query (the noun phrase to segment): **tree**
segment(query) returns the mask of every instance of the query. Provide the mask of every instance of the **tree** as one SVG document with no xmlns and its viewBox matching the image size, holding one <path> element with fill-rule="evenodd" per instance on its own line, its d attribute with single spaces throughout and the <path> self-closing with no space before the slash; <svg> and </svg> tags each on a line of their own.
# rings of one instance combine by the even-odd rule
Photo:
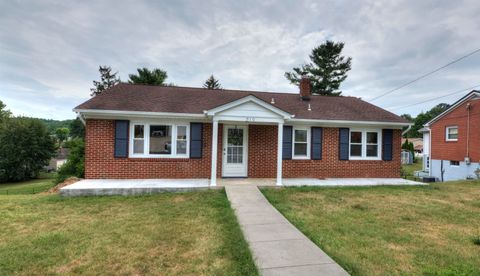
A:
<svg viewBox="0 0 480 276">
<path fill-rule="evenodd" d="M 117 77 L 118 72 L 116 72 L 112 74 L 112 70 L 111 67 L 107 66 L 99 66 L 100 77 L 100 81 L 93 81 L 93 83 L 94 87 L 90 89 L 92 90 L 91 96 L 96 96 L 100 94 L 107 89 L 119 83 L 121 78 Z"/>
<path fill-rule="evenodd" d="M 0 124 L 4 123 L 11 116 L 11 112 L 10 111 L 6 109 L 6 105 L 1 101 L 0 102 Z"/>
<path fill-rule="evenodd" d="M 69 126 L 70 132 L 70 136 L 73 138 L 84 138 L 85 134 L 85 127 L 79 118 L 77 118 L 71 122 Z"/>
<path fill-rule="evenodd" d="M 203 86 L 204 88 L 209 89 L 222 89 L 221 84 L 220 86 L 219 80 L 215 79 L 215 78 L 212 74 L 205 82 Z"/>
<path fill-rule="evenodd" d="M 56 182 L 58 183 L 62 182 L 66 179 L 71 176 L 79 177 L 80 178 L 84 177 L 84 158 L 85 146 L 83 138 L 75 138 L 68 142 L 69 148 L 70 148 L 70 152 L 64 165 L 60 167 L 57 173 L 57 177 Z"/>
<path fill-rule="evenodd" d="M 298 67 L 293 68 L 293 72 L 286 72 L 285 77 L 293 84 L 299 86 L 301 78 L 304 74 L 310 78 L 312 87 L 312 93 L 321 95 L 338 96 L 342 93 L 339 89 L 340 85 L 347 77 L 346 73 L 351 69 L 351 57 L 345 57 L 341 55 L 344 45 L 343 41 L 337 43 L 327 40 L 326 42 L 313 49 L 311 54 L 309 55 L 311 62 Z"/>
<path fill-rule="evenodd" d="M 422 133 L 418 132 L 419 129 L 423 128 L 424 125 L 431 120 L 443 112 L 450 107 L 450 105 L 445 103 L 440 103 L 428 111 L 426 112 L 422 112 L 415 117 L 411 122 L 413 122 L 413 124 L 411 128 L 404 136 L 414 138 L 418 138 L 422 137 Z"/>
<path fill-rule="evenodd" d="M 58 140 L 60 145 L 62 145 L 62 144 L 69 136 L 70 131 L 69 128 L 63 127 L 59 128 L 58 127 L 55 131 L 55 136 L 56 136 Z"/>
<path fill-rule="evenodd" d="M 36 177 L 41 169 L 48 164 L 50 160 L 55 154 L 55 143 L 54 139 L 50 134 L 45 126 L 40 120 L 29 118 L 20 117 L 16 118 L 11 118 L 6 122 L 6 126 L 0 130 L 0 182 L 11 181 L 21 181 L 27 179 Z"/>
<path fill-rule="evenodd" d="M 129 75 L 130 80 L 128 81 L 129 83 L 138 84 L 143 84 L 161 86 L 166 86 L 165 82 L 168 76 L 167 77 L 167 72 L 161 69 L 157 68 L 150 70 L 149 69 L 144 67 L 145 68 L 137 68 L 138 75 L 132 74 Z"/>
</svg>

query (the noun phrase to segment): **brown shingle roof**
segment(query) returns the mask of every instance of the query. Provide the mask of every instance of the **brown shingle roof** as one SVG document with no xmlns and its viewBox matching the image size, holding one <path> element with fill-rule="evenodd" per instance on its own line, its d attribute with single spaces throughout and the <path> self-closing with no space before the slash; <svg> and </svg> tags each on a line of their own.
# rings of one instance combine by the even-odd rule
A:
<svg viewBox="0 0 480 276">
<path fill-rule="evenodd" d="M 202 88 L 195 88 L 168 86 L 158 86 L 140 85 L 121 83 L 79 105 L 75 109 L 88 109 L 128 111 L 187 113 L 203 114 L 203 111 L 252 95 L 268 103 L 274 98 L 275 102 L 274 106 L 296 116 L 295 119 L 347 120 L 352 121 L 375 121 L 384 122 L 407 123 L 405 119 L 385 110 L 354 97 L 348 97 L 312 96 L 310 101 L 301 101 L 299 94 L 232 90 L 210 90 Z M 311 106 L 311 111 L 307 111 L 309 102 Z"/>
</svg>

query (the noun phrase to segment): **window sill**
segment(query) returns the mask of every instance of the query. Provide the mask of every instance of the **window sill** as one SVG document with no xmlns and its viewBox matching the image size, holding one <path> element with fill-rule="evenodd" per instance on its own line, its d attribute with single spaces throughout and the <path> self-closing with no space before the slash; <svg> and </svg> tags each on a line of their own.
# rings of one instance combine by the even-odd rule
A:
<svg viewBox="0 0 480 276">
<path fill-rule="evenodd" d="M 294 156 L 293 155 L 292 160 L 310 160 L 310 157 L 308 156 Z"/>
<path fill-rule="evenodd" d="M 130 157 L 128 158 L 141 159 L 189 159 L 189 156 L 187 155 L 178 155 L 174 156 L 170 155 L 136 155 L 132 154 L 128 156 Z"/>
<path fill-rule="evenodd" d="M 349 157 L 349 160 L 356 161 L 381 161 L 383 160 L 379 157 Z"/>
</svg>

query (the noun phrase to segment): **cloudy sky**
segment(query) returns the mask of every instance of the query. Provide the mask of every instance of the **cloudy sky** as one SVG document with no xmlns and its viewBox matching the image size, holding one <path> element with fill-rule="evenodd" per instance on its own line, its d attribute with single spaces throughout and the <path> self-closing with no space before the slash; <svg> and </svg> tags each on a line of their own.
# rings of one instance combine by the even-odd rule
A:
<svg viewBox="0 0 480 276">
<path fill-rule="evenodd" d="M 178 85 L 199 87 L 212 72 L 219 80 L 224 88 L 287 92 L 298 91 L 284 77 L 284 72 L 307 61 L 311 49 L 327 39 L 345 42 L 344 54 L 353 57 L 352 69 L 342 87 L 343 94 L 368 100 L 462 56 L 480 47 L 480 4 L 476 1 L 337 1 L 153 1 L 1 1 L 0 6 L 0 98 L 14 114 L 57 119 L 74 118 L 72 108 L 89 98 L 92 80 L 98 79 L 98 65 L 110 65 L 125 82 L 137 67 L 161 67 L 169 73 L 168 81 Z M 408 107 L 404 107 L 480 84 L 480 52 L 427 78 L 373 102 L 398 114 L 407 113 L 416 114 L 442 101 L 451 102 L 462 96 L 466 91 L 435 101 Z"/>
</svg>

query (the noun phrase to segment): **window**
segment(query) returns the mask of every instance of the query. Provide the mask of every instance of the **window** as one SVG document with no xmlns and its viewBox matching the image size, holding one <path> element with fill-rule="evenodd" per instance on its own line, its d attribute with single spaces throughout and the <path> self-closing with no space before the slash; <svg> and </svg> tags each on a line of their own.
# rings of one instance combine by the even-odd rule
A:
<svg viewBox="0 0 480 276">
<path fill-rule="evenodd" d="M 446 141 L 457 141 L 458 139 L 458 126 L 451 126 L 446 128 Z"/>
<path fill-rule="evenodd" d="M 149 153 L 152 154 L 166 154 L 170 155 L 172 152 L 171 144 L 172 144 L 171 126 L 167 125 L 150 125 L 150 138 L 149 142 L 150 146 Z"/>
<path fill-rule="evenodd" d="M 376 160 L 380 159 L 381 155 L 379 146 L 381 137 L 381 130 L 350 130 L 350 159 L 369 159 Z"/>
<path fill-rule="evenodd" d="M 130 152 L 132 157 L 184 157 L 188 156 L 188 150 L 189 138 L 188 125 L 182 125 L 158 123 L 132 123 L 130 132 L 133 133 L 131 140 Z"/>
<path fill-rule="evenodd" d="M 452 161 L 451 159 L 450 164 L 450 166 L 459 166 L 460 164 L 460 162 L 458 161 Z"/>
<path fill-rule="evenodd" d="M 144 125 L 134 125 L 133 147 L 133 153 L 136 154 L 143 154 L 144 152 Z"/>
<path fill-rule="evenodd" d="M 310 148 L 309 141 L 309 129 L 307 128 L 294 128 L 293 137 L 293 157 L 299 159 L 304 159 L 309 158 L 309 146 Z"/>
</svg>

